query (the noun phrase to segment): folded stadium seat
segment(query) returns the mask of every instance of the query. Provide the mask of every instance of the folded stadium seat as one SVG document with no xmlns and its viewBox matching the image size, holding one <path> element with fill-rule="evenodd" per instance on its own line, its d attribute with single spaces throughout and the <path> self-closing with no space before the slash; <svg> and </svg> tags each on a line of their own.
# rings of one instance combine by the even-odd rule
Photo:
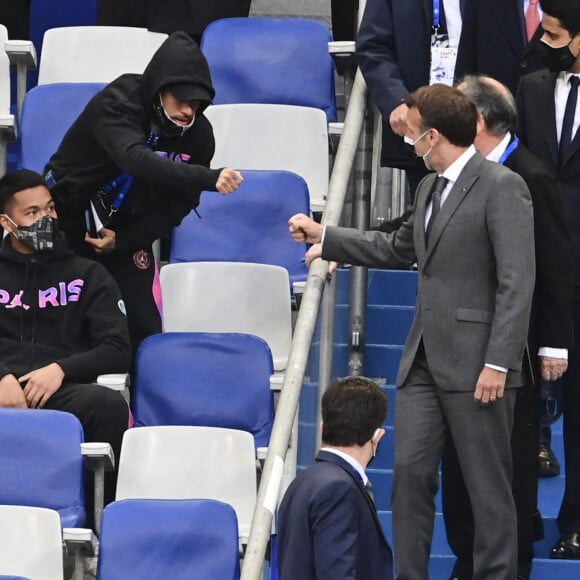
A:
<svg viewBox="0 0 580 580">
<path fill-rule="evenodd" d="M 67 82 L 100 82 L 107 83 L 126 73 L 142 73 L 155 52 L 167 37 L 167 34 L 151 32 L 144 28 L 107 26 L 70 26 L 47 30 L 43 39 L 38 78 L 38 85 Z"/>
<path fill-rule="evenodd" d="M 212 499 L 232 505 L 237 515 L 240 541 L 247 542 L 257 495 L 257 483 L 254 442 L 252 435 L 244 431 L 211 427 L 173 426 L 158 426 L 154 427 L 138 427 L 125 432 L 123 440 L 119 467 L 116 499 Z"/>
<path fill-rule="evenodd" d="M 92 97 L 104 87 L 104 83 L 60 83 L 36 87 L 27 93 L 24 103 L 20 135 L 21 149 L 20 167 L 37 171 L 42 173 L 45 165 L 51 156 L 57 149 L 64 135 Z"/>
<path fill-rule="evenodd" d="M 253 335 L 229 333 L 165 333 L 148 337 L 141 344 L 136 357 L 136 376 L 132 400 L 136 426 L 175 425 L 208 426 L 222 427 L 247 431 L 253 435 L 256 447 L 266 447 L 269 442 L 274 415 L 273 395 L 270 389 L 269 378 L 273 371 L 271 352 L 267 344 L 261 339 Z"/>
<path fill-rule="evenodd" d="M 28 578 L 36 580 L 63 580 L 63 555 L 61 529 L 59 516 L 56 511 L 49 509 L 25 506 L 0 505 L 0 575 L 12 575 L 10 576 L 0 576 L 0 578 Z"/>
<path fill-rule="evenodd" d="M 10 77 L 10 67 L 9 58 L 4 49 L 4 45 L 7 38 L 6 28 L 0 24 L 0 178 L 6 173 L 7 163 L 7 143 L 16 139 L 16 124 L 14 116 L 11 112 L 11 95 L 10 88 L 11 84 Z"/>
<path fill-rule="evenodd" d="M 269 265 L 237 262 L 185 262 L 165 265 L 160 273 L 163 302 L 163 332 L 232 332 L 252 334 L 262 338 L 271 349 L 275 371 L 282 371 L 286 368 L 292 338 L 291 321 L 291 308 L 288 273 L 283 267 Z"/>
<path fill-rule="evenodd" d="M 166 579 L 177 580 L 188 580 L 194 578 L 206 580 L 237 580 L 239 575 L 238 529 L 235 511 L 230 505 L 215 500 L 181 500 L 129 499 L 111 503 L 104 511 L 97 576 L 99 580 L 127 579 L 152 580 Z"/>
<path fill-rule="evenodd" d="M 282 171 L 242 171 L 244 181 L 235 195 L 228 196 L 202 195 L 200 204 L 197 210 L 202 219 L 193 211 L 173 230 L 170 257 L 170 262 L 207 261 L 227 261 L 250 262 L 277 265 L 287 269 L 292 282 L 306 279 L 308 272 L 304 258 L 307 244 L 297 244 L 288 233 L 288 217 L 299 212 L 309 214 L 309 199 L 307 185 L 301 177 L 293 173 Z"/>
<path fill-rule="evenodd" d="M 208 60 L 216 93 L 215 104 L 238 103 L 267 103 L 297 105 L 322 109 L 326 114 L 328 122 L 336 121 L 336 108 L 333 61 L 328 51 L 328 42 L 333 40 L 329 29 L 320 22 L 305 18 L 287 18 L 253 17 L 249 18 L 233 18 L 218 20 L 210 24 L 203 33 L 201 47 Z"/>
<path fill-rule="evenodd" d="M 214 168 L 227 166 L 250 170 L 284 170 L 293 172 L 301 176 L 307 182 L 311 205 L 319 205 L 327 195 L 329 180 L 329 159 L 328 128 L 324 112 L 319 109 L 301 106 L 268 104 L 229 104 L 209 106 L 205 114 L 213 126 L 216 143 L 216 150 L 210 165 Z"/>
</svg>

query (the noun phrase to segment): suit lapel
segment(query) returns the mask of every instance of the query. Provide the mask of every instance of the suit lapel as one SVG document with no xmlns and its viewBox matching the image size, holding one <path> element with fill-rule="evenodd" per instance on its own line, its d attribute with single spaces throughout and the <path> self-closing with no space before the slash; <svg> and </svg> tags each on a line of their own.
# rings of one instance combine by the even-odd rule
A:
<svg viewBox="0 0 580 580">
<path fill-rule="evenodd" d="M 461 173 L 458 179 L 453 186 L 447 198 L 436 217 L 431 230 L 429 244 L 425 256 L 425 262 L 427 262 L 432 254 L 443 232 L 453 215 L 468 193 L 478 177 L 478 171 L 484 159 L 480 154 L 476 153 L 468 162 Z"/>
<path fill-rule="evenodd" d="M 336 454 L 325 451 L 319 451 L 316 457 L 316 461 L 324 461 L 334 463 L 340 467 L 353 479 L 371 510 L 374 519 L 381 532 L 381 536 L 388 547 L 388 543 L 384 534 L 378 515 L 377 509 L 375 504 L 365 489 L 361 477 L 351 465 Z"/>
<path fill-rule="evenodd" d="M 573 139 L 567 155 L 563 160 L 562 158 L 561 167 L 562 167 L 571 161 L 571 160 L 580 147 L 580 128 L 576 133 Z"/>
<path fill-rule="evenodd" d="M 555 114 L 555 97 L 554 95 L 557 73 L 550 73 L 546 71 L 542 76 L 538 83 L 539 89 L 535 106 L 537 111 L 543 113 L 541 114 L 543 125 L 543 135 L 552 158 L 553 166 L 559 167 L 558 150 L 558 144 Z"/>
<path fill-rule="evenodd" d="M 429 30 L 429 35 L 431 34 L 431 30 L 433 19 L 433 13 L 432 15 L 433 7 L 432 0 L 422 0 L 423 8 L 424 13 L 427 24 L 427 30 Z"/>
<path fill-rule="evenodd" d="M 419 233 L 416 237 L 416 241 L 417 245 L 416 250 L 417 257 L 421 256 L 425 256 L 426 248 L 426 240 L 425 221 L 426 209 L 429 199 L 430 194 L 437 176 L 435 172 L 426 177 L 420 190 L 417 191 L 417 198 L 415 216 L 415 228 L 419 228 Z"/>
</svg>

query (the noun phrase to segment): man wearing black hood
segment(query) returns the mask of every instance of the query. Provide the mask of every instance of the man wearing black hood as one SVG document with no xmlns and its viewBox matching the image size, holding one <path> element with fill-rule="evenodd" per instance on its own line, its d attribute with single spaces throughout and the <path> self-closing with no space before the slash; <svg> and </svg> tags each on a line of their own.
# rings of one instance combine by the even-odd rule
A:
<svg viewBox="0 0 580 580">
<path fill-rule="evenodd" d="M 79 254 L 99 260 L 109 271 L 118 283 L 126 303 L 131 343 L 134 352 L 145 337 L 161 331 L 161 320 L 152 292 L 155 270 L 151 247 L 154 240 L 168 235 L 199 202 L 201 190 L 211 190 L 226 194 L 235 191 L 243 179 L 240 173 L 232 169 L 208 169 L 215 147 L 212 127 L 203 112 L 215 95 L 207 62 L 197 45 L 182 31 L 170 36 L 157 51 L 142 75 L 126 74 L 113 81 L 93 98 L 63 138 L 58 150 L 50 159 L 45 169 L 45 177 L 55 201 L 62 228 L 73 250 Z"/>
<path fill-rule="evenodd" d="M 63 236 L 59 234 L 54 203 L 41 175 L 29 170 L 21 170 L 4 176 L 0 181 L 0 224 L 8 234 L 0 245 L 0 407 L 56 409 L 74 414 L 82 423 L 86 441 L 109 442 L 118 459 L 123 434 L 128 425 L 129 410 L 126 402 L 120 393 L 94 383 L 100 374 L 127 372 L 130 362 L 130 350 L 124 306 L 117 286 L 100 264 L 77 256 L 69 249 Z M 105 502 L 114 500 L 114 477 L 106 480 Z"/>
</svg>

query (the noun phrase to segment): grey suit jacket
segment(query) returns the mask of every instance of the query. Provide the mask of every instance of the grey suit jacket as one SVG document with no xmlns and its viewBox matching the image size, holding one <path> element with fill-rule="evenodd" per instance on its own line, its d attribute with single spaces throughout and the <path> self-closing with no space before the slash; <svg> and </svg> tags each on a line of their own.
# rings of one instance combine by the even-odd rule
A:
<svg viewBox="0 0 580 580">
<path fill-rule="evenodd" d="M 419 272 L 419 283 L 415 316 L 404 350 L 397 379 L 397 386 L 403 386 L 422 338 L 430 370 L 437 384 L 443 389 L 453 391 L 473 391 L 485 362 L 508 368 L 507 387 L 521 386 L 525 381 L 521 374 L 522 360 L 526 342 L 535 275 L 533 216 L 530 194 L 522 178 L 499 164 L 486 161 L 478 152 L 469 161 L 451 190 L 433 225 L 428 249 L 425 243 L 425 212 L 435 175 L 429 175 L 418 186 L 413 215 L 394 235 L 376 231 L 362 233 L 352 229 L 327 227 L 322 252 L 323 258 L 370 267 L 408 267 L 417 261 Z"/>
</svg>

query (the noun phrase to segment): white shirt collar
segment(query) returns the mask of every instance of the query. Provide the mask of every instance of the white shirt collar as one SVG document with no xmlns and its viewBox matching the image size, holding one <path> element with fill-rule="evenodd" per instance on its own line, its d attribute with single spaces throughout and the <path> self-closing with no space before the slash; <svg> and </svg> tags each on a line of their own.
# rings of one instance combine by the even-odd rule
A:
<svg viewBox="0 0 580 580">
<path fill-rule="evenodd" d="M 366 486 L 368 478 L 361 464 L 352 456 L 337 449 L 329 447 L 322 447 L 321 451 L 332 453 L 338 456 L 344 460 L 351 465 L 360 476 L 364 485 Z"/>
<path fill-rule="evenodd" d="M 507 132 L 506 134 L 500 142 L 486 157 L 489 161 L 498 162 L 504 153 L 512 139 L 512 136 L 511 132 Z"/>
<path fill-rule="evenodd" d="M 441 175 L 449 180 L 450 183 L 455 183 L 466 165 L 473 155 L 475 155 L 476 151 L 475 147 L 472 144 L 468 149 L 457 158 Z"/>
</svg>

